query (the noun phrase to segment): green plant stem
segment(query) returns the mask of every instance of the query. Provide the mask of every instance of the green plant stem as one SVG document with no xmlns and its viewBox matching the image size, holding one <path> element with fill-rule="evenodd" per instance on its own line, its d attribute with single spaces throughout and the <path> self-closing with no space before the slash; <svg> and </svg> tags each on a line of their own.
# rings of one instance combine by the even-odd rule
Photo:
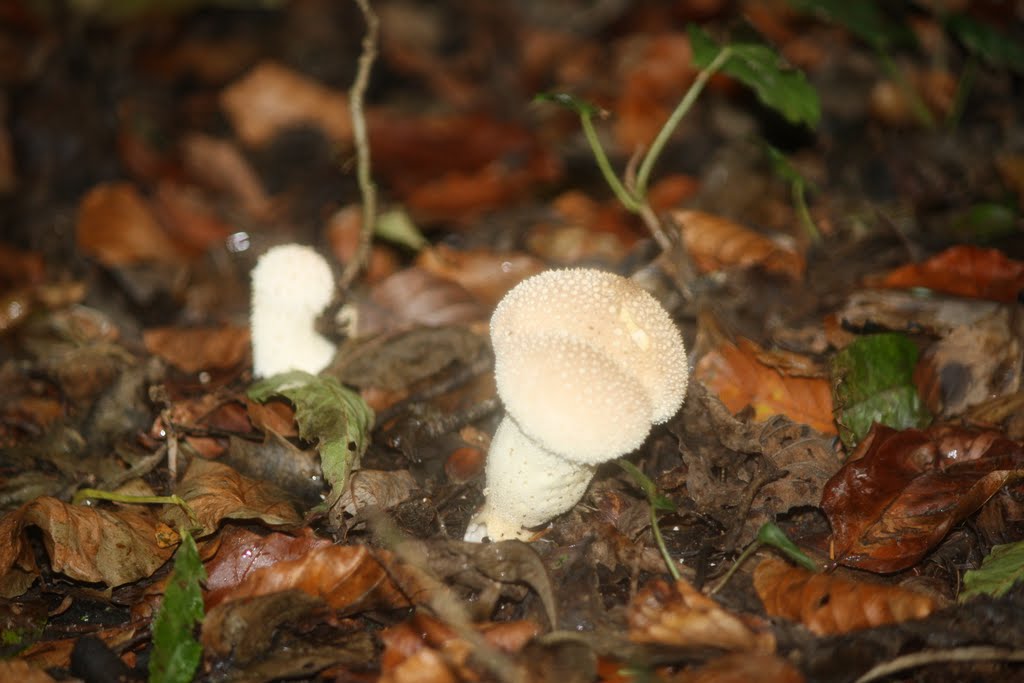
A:
<svg viewBox="0 0 1024 683">
<path fill-rule="evenodd" d="M 633 190 L 634 196 L 643 201 L 646 195 L 647 184 L 654 165 L 675 129 L 681 120 L 689 111 L 711 77 L 722 67 L 732 54 L 730 46 L 724 46 L 713 61 L 699 73 L 697 77 L 659 132 L 640 165 Z"/>
<path fill-rule="evenodd" d="M 887 75 L 896 83 L 898 88 L 903 92 L 915 116 L 922 125 L 929 129 L 934 129 L 936 125 L 934 117 L 917 92 L 897 67 L 888 53 L 879 48 L 876 53 Z"/>
<path fill-rule="evenodd" d="M 955 130 L 958 126 L 963 115 L 970 92 L 973 88 L 977 73 L 977 59 L 972 55 L 968 60 L 964 68 L 958 81 L 954 102 L 946 121 L 946 125 L 949 130 Z"/>
<path fill-rule="evenodd" d="M 714 595 L 720 591 L 726 585 L 733 575 L 743 563 L 759 549 L 762 545 L 761 541 L 755 540 L 749 544 L 734 562 L 730 568 L 716 585 L 710 590 L 709 595 Z"/>
<path fill-rule="evenodd" d="M 628 210 L 634 213 L 640 212 L 641 204 L 623 185 L 612 168 L 609 160 L 599 140 L 595 129 L 593 125 L 591 112 L 581 111 L 579 115 L 584 133 L 594 155 L 598 166 L 603 176 L 622 205 Z"/>
<path fill-rule="evenodd" d="M 72 505 L 80 505 L 85 499 L 95 499 L 127 504 L 165 504 L 176 505 L 184 511 L 193 527 L 201 527 L 197 517 L 192 509 L 185 500 L 176 495 L 162 496 L 146 496 L 125 494 L 89 488 L 83 488 L 76 492 L 71 501 Z"/>
<path fill-rule="evenodd" d="M 658 524 L 656 510 L 653 502 L 649 501 L 651 526 L 653 535 L 656 543 L 661 553 L 669 571 L 675 581 L 680 580 L 681 575 L 676 566 L 674 561 L 669 553 Z"/>
<path fill-rule="evenodd" d="M 791 184 L 792 200 L 794 205 L 799 219 L 804 229 L 812 243 L 819 244 L 822 240 L 821 233 L 810 215 L 805 196 L 806 192 L 804 182 L 797 181 Z"/>
</svg>

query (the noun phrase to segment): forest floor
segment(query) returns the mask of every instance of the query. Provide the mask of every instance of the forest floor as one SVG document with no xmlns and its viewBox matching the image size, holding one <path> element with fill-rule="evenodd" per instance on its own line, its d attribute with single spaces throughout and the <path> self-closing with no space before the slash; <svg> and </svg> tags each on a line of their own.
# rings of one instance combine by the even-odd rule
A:
<svg viewBox="0 0 1024 683">
<path fill-rule="evenodd" d="M 1024 318 L 1024 16 L 1019 3 L 780 1 L 371 2 L 380 27 L 372 68 L 358 84 L 367 26 L 358 3 L 331 0 L 11 2 L 0 5 L 0 681 L 470 681 L 1013 681 L 1024 675 Z M 503 414 L 487 323 L 495 306 L 521 280 L 548 269 L 573 266 L 615 272 L 652 294 L 681 330 L 690 376 L 685 403 L 620 464 L 601 465 L 580 502 L 520 540 L 476 543 L 462 540 L 484 498 L 487 447 Z M 316 379 L 254 383 L 249 274 L 267 249 L 290 242 L 311 246 L 328 261 L 338 284 L 316 327 L 338 350 Z M 358 170 L 368 158 L 380 218 L 361 269 L 365 190 Z M 625 206 L 594 159 L 596 141 L 625 182 Z M 662 145 L 654 139 L 687 92 L 698 96 Z M 707 65 L 717 45 L 731 51 L 714 74 Z M 579 112 L 595 126 L 588 140 Z"/>
</svg>

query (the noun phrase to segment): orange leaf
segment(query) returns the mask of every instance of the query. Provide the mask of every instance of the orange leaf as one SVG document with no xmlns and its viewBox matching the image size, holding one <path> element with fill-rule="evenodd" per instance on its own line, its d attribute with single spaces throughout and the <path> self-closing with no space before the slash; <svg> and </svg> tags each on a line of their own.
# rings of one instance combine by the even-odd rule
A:
<svg viewBox="0 0 1024 683">
<path fill-rule="evenodd" d="M 185 372 L 194 373 L 209 369 L 234 367 L 245 361 L 248 356 L 250 340 L 249 328 L 228 325 L 220 328 L 200 329 L 165 327 L 145 330 L 143 337 L 147 351 L 164 359 Z"/>
<path fill-rule="evenodd" d="M 716 393 L 730 411 L 736 413 L 750 405 L 754 410 L 754 421 L 763 421 L 774 415 L 782 414 L 799 423 L 808 425 L 824 434 L 836 434 L 833 418 L 831 391 L 827 379 L 789 376 L 760 362 L 757 357 L 764 352 L 756 343 L 744 339 L 736 346 L 728 344 L 706 354 L 697 364 L 696 377 L 709 389 Z"/>
<path fill-rule="evenodd" d="M 545 265 L 536 258 L 521 252 L 484 249 L 458 250 L 442 245 L 423 249 L 417 258 L 416 265 L 432 274 L 459 284 L 481 301 L 489 305 L 495 305 L 505 294 L 522 280 L 543 270 Z"/>
<path fill-rule="evenodd" d="M 108 267 L 126 266 L 146 262 L 176 262 L 180 257 L 176 246 L 158 223 L 150 206 L 131 182 L 111 182 L 95 186 L 82 199 L 79 207 L 76 225 L 76 241 L 83 252 Z"/>
<path fill-rule="evenodd" d="M 814 573 L 770 556 L 760 563 L 754 573 L 754 585 L 769 615 L 783 617 L 803 624 L 816 635 L 846 633 L 853 630 L 927 617 L 937 606 L 935 599 L 927 595 L 895 586 L 855 581 L 834 575 Z"/>
<path fill-rule="evenodd" d="M 795 666 L 782 657 L 772 654 L 750 653 L 730 653 L 713 659 L 696 670 L 688 670 L 677 676 L 672 677 L 672 683 L 747 683 L 754 681 L 761 683 L 803 683 L 805 678 Z"/>
<path fill-rule="evenodd" d="M 627 613 L 630 640 L 639 643 L 654 643 L 682 647 L 712 647 L 732 651 L 771 653 L 775 650 L 775 638 L 765 625 L 751 623 L 727 611 L 681 578 L 674 585 L 657 578 L 639 592 L 629 606 Z"/>
<path fill-rule="evenodd" d="M 921 263 L 903 266 L 883 275 L 867 278 L 867 285 L 875 287 L 898 288 L 924 287 L 937 291 L 961 296 L 1007 302 L 1015 302 L 1024 285 L 1024 262 L 1008 259 L 1000 250 L 983 248 L 971 245 L 959 245 L 950 248 Z"/>
<path fill-rule="evenodd" d="M 758 266 L 770 273 L 783 276 L 795 281 L 802 280 L 806 265 L 804 256 L 793 248 L 786 247 L 759 233 L 723 217 L 696 210 L 678 210 L 670 213 L 671 217 L 680 227 L 686 248 L 699 269 L 706 272 L 732 267 L 747 268 Z"/>
</svg>

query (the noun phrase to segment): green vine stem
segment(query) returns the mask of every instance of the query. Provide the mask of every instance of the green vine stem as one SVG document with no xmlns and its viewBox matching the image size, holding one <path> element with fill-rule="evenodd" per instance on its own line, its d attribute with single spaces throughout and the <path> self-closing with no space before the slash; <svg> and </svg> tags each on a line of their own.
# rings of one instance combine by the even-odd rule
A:
<svg viewBox="0 0 1024 683">
<path fill-rule="evenodd" d="M 581 110 L 579 114 L 583 130 L 601 173 L 621 204 L 629 211 L 635 213 L 640 212 L 641 204 L 626 188 L 619 179 L 612 167 L 593 125 L 591 112 L 587 110 Z"/>
<path fill-rule="evenodd" d="M 113 502 L 128 504 L 168 504 L 178 506 L 187 516 L 192 528 L 203 528 L 194 511 L 185 500 L 176 495 L 162 496 L 148 496 L 125 494 L 89 488 L 83 488 L 76 492 L 71 501 L 72 505 L 80 505 L 87 499 L 105 500 Z"/>
</svg>

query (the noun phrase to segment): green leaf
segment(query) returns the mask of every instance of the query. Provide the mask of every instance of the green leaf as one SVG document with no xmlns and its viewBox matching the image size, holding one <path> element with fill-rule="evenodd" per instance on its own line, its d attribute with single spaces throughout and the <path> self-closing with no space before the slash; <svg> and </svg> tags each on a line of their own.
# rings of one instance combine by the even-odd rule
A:
<svg viewBox="0 0 1024 683">
<path fill-rule="evenodd" d="M 203 621 L 204 609 L 200 584 L 207 578 L 194 540 L 188 530 L 181 530 L 181 544 L 176 552 L 173 571 L 164 593 L 164 598 L 153 624 L 153 647 L 149 664 L 149 683 L 186 683 L 192 680 L 199 665 L 202 649 L 195 635 L 196 626 Z"/>
<path fill-rule="evenodd" d="M 983 202 L 974 205 L 953 217 L 950 227 L 952 233 L 961 241 L 968 241 L 984 243 L 992 242 L 1001 238 L 1008 237 L 1017 232 L 1017 222 L 1019 217 L 1016 211 L 1008 205 L 995 202 Z"/>
<path fill-rule="evenodd" d="M 821 571 L 816 562 L 791 541 L 782 530 L 775 523 L 767 522 L 759 529 L 756 539 L 762 544 L 776 548 L 790 559 L 801 566 L 813 572 Z"/>
<path fill-rule="evenodd" d="M 1024 74 L 1024 44 L 1010 38 L 990 25 L 979 22 L 965 15 L 954 15 L 948 19 L 946 25 L 967 50 L 992 67 L 1008 69 L 1018 74 Z"/>
<path fill-rule="evenodd" d="M 818 15 L 828 20 L 843 26 L 860 39 L 878 50 L 885 51 L 894 47 L 914 45 L 915 41 L 913 34 L 906 25 L 887 16 L 879 9 L 879 4 L 869 0 L 789 0 L 789 4 L 800 12 Z"/>
<path fill-rule="evenodd" d="M 601 117 L 607 115 L 607 111 L 600 107 L 568 93 L 554 92 L 537 93 L 533 98 L 534 102 L 549 102 L 557 104 L 574 112 L 582 116 L 596 116 Z"/>
<path fill-rule="evenodd" d="M 978 595 L 987 595 L 999 597 L 1007 593 L 1014 584 L 1024 579 L 1024 540 L 1015 543 L 994 546 L 989 554 L 983 561 L 980 569 L 967 571 L 963 577 L 964 588 L 958 598 L 961 602 Z"/>
<path fill-rule="evenodd" d="M 334 504 L 344 491 L 351 473 L 356 468 L 369 443 L 369 436 L 374 420 L 374 412 L 357 393 L 343 386 L 334 378 L 313 375 L 302 371 L 291 371 L 263 379 L 250 387 L 249 396 L 254 400 L 262 402 L 280 394 L 295 405 L 295 417 L 301 438 L 317 443 L 321 459 L 321 466 L 325 479 L 333 489 L 326 502 L 328 507 Z"/>
<path fill-rule="evenodd" d="M 695 64 L 701 68 L 709 66 L 723 49 L 729 50 L 729 57 L 720 69 L 753 89 L 761 102 L 778 112 L 791 123 L 815 127 L 820 119 L 820 102 L 815 90 L 807 81 L 803 72 L 788 65 L 778 53 L 766 45 L 747 43 L 730 44 L 724 47 L 718 46 L 709 35 L 698 26 L 691 24 L 688 28 Z"/>
<path fill-rule="evenodd" d="M 924 427 L 931 419 L 918 394 L 912 378 L 918 355 L 918 348 L 904 334 L 886 333 L 861 337 L 837 353 L 832 361 L 830 370 L 835 411 L 841 440 L 851 450 L 876 422 L 898 429 Z"/>
<path fill-rule="evenodd" d="M 417 252 L 427 245 L 428 241 L 419 230 L 405 210 L 401 209 L 396 209 L 380 213 L 374 228 L 374 234 L 383 239 L 409 248 Z"/>
</svg>

